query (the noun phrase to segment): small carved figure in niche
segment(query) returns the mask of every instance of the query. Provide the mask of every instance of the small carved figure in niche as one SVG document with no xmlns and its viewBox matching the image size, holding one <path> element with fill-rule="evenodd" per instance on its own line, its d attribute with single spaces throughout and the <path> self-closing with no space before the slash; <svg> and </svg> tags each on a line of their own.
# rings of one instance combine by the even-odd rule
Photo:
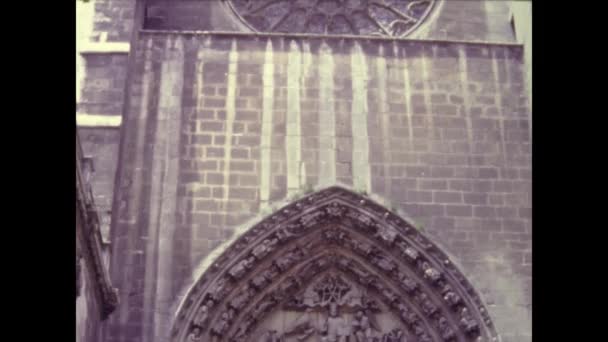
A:
<svg viewBox="0 0 608 342">
<path fill-rule="evenodd" d="M 250 315 L 248 315 L 243 321 L 240 325 L 235 335 L 234 339 L 238 341 L 243 341 L 247 340 L 247 336 L 250 328 L 255 322 L 255 319 Z"/>
<path fill-rule="evenodd" d="M 437 312 L 438 308 L 428 297 L 425 293 L 420 293 L 416 298 L 420 304 L 423 310 L 427 316 L 431 316 L 436 312 Z"/>
<path fill-rule="evenodd" d="M 296 236 L 297 235 L 292 233 L 286 228 L 280 228 L 276 231 L 275 235 L 278 240 L 282 243 L 286 242 Z"/>
<path fill-rule="evenodd" d="M 277 301 L 274 293 L 266 296 L 263 301 L 256 306 L 253 311 L 252 314 L 253 317 L 260 317 L 264 314 L 271 308 L 277 304 Z"/>
<path fill-rule="evenodd" d="M 408 244 L 403 241 L 398 242 L 397 244 L 401 251 L 401 255 L 411 262 L 415 262 L 418 258 L 419 257 L 419 253 L 414 249 L 412 247 L 408 246 Z"/>
<path fill-rule="evenodd" d="M 260 289 L 262 288 L 271 281 L 272 281 L 277 274 L 278 276 L 278 270 L 274 267 L 276 266 L 270 266 L 263 271 L 259 274 L 255 276 L 250 280 L 250 284 L 255 288 L 259 290 Z"/>
<path fill-rule="evenodd" d="M 418 318 L 416 314 L 412 311 L 404 304 L 400 302 L 397 306 L 398 310 L 399 310 L 401 319 L 406 323 L 408 324 L 412 324 L 418 320 Z"/>
<path fill-rule="evenodd" d="M 451 327 L 450 326 L 446 318 L 442 316 L 441 316 L 438 321 L 438 325 L 439 331 L 443 340 L 445 341 L 449 341 L 451 339 L 455 337 L 455 333 Z"/>
<path fill-rule="evenodd" d="M 307 308 L 304 314 L 296 319 L 296 321 L 291 324 L 291 326 L 286 329 L 283 335 L 286 336 L 292 335 L 296 335 L 295 337 L 297 341 L 304 341 L 315 332 L 315 330 L 311 322 L 311 318 L 310 316 L 313 310 L 311 308 Z"/>
<path fill-rule="evenodd" d="M 338 229 L 328 229 L 323 232 L 323 234 L 324 238 L 328 241 L 338 244 L 338 245 L 342 245 L 347 235 L 342 231 Z"/>
<path fill-rule="evenodd" d="M 441 278 L 441 273 L 431 266 L 427 261 L 423 261 L 420 265 L 420 268 L 423 270 L 425 278 L 430 280 L 434 283 L 438 282 Z"/>
<path fill-rule="evenodd" d="M 245 306 L 249 301 L 249 300 L 255 296 L 255 292 L 253 288 L 248 287 L 243 291 L 241 291 L 229 302 L 229 306 L 235 310 L 239 310 Z"/>
<path fill-rule="evenodd" d="M 321 220 L 324 215 L 325 217 L 325 213 L 320 211 L 316 211 L 302 216 L 299 220 L 299 222 L 301 225 L 302 230 L 305 229 L 309 228 L 318 224 Z"/>
<path fill-rule="evenodd" d="M 394 302 L 399 299 L 398 295 L 388 288 L 384 287 L 377 278 L 373 277 L 375 278 L 370 282 L 370 286 L 375 289 L 378 293 L 380 293 L 385 300 L 386 303 L 390 304 Z"/>
<path fill-rule="evenodd" d="M 299 288 L 301 282 L 298 278 L 291 276 L 290 276 L 282 283 L 281 283 L 279 287 L 279 291 L 285 295 L 287 295 L 293 292 Z"/>
<path fill-rule="evenodd" d="M 378 239 L 390 247 L 395 240 L 397 236 L 397 232 L 393 227 L 387 226 L 381 225 L 383 226 L 379 226 L 377 231 L 374 235 L 374 237 Z"/>
<path fill-rule="evenodd" d="M 362 312 L 364 311 L 358 311 L 356 314 L 352 323 L 352 331 L 355 337 L 357 342 L 373 342 L 379 337 L 378 334 L 379 329 L 367 315 Z"/>
<path fill-rule="evenodd" d="M 479 326 L 476 320 L 471 316 L 466 307 L 462 307 L 460 311 L 460 317 L 459 324 L 463 329 L 465 332 L 469 334 L 477 332 L 479 328 Z"/>
<path fill-rule="evenodd" d="M 286 271 L 291 266 L 302 259 L 304 255 L 303 251 L 297 247 L 295 248 L 294 248 L 284 255 L 277 260 L 273 261 L 274 264 L 282 271 Z"/>
<path fill-rule="evenodd" d="M 425 332 L 423 332 L 418 338 L 418 342 L 433 342 L 433 339 Z"/>
<path fill-rule="evenodd" d="M 405 339 L 404 334 L 402 330 L 398 328 L 394 328 L 396 329 L 393 329 L 388 333 L 383 336 L 382 342 L 406 342 Z"/>
<path fill-rule="evenodd" d="M 375 224 L 375 223 L 372 218 L 369 217 L 369 216 L 362 213 L 358 213 L 355 211 L 353 211 L 351 216 L 351 213 L 348 214 L 349 217 L 351 217 L 356 220 L 356 226 L 360 228 L 367 229 L 372 228 Z"/>
<path fill-rule="evenodd" d="M 327 206 L 326 209 L 327 214 L 332 218 L 339 218 L 343 217 L 346 211 L 346 208 L 342 206 L 335 202 Z"/>
<path fill-rule="evenodd" d="M 367 256 L 373 253 L 373 247 L 369 244 L 352 239 L 350 241 L 351 247 L 355 252 L 364 256 Z"/>
<path fill-rule="evenodd" d="M 452 291 L 448 291 L 444 294 L 443 299 L 452 307 L 453 307 L 457 305 L 461 302 L 461 297 Z"/>
<path fill-rule="evenodd" d="M 346 342 L 348 337 L 350 334 L 350 328 L 347 323 L 344 317 L 338 316 L 337 303 L 331 303 L 329 307 L 329 314 L 321 330 L 322 336 L 323 334 L 322 341 L 325 342 Z"/>
<path fill-rule="evenodd" d="M 424 326 L 421 320 L 417 317 L 416 316 L 417 319 L 409 325 L 412 329 L 412 330 L 416 336 L 419 336 L 419 340 L 425 332 Z"/>
<path fill-rule="evenodd" d="M 278 342 L 281 340 L 280 339 L 276 330 L 267 330 L 260 338 L 259 342 Z"/>
<path fill-rule="evenodd" d="M 397 265 L 386 257 L 382 255 L 371 258 L 372 259 L 372 263 L 377 266 L 383 270 L 387 272 L 391 272 L 397 268 Z"/>
<path fill-rule="evenodd" d="M 252 254 L 259 260 L 260 260 L 267 255 L 273 251 L 278 243 L 278 239 L 274 238 L 275 239 L 266 239 L 252 250 Z"/>
<path fill-rule="evenodd" d="M 212 300 L 208 300 L 205 304 L 200 307 L 194 319 L 193 324 L 203 329 L 206 328 L 207 321 L 209 317 L 209 310 L 213 307 L 214 303 Z"/>
<path fill-rule="evenodd" d="M 253 257 L 249 257 L 251 258 L 246 258 L 242 260 L 230 269 L 229 274 L 231 276 L 235 279 L 238 280 L 246 273 L 252 268 L 255 260 Z"/>
<path fill-rule="evenodd" d="M 401 287 L 409 294 L 413 293 L 418 287 L 418 284 L 412 279 L 406 275 L 404 274 L 402 278 L 400 280 L 400 287 Z"/>
<path fill-rule="evenodd" d="M 202 330 L 200 327 L 196 326 L 194 326 L 188 336 L 187 339 L 188 342 L 195 342 L 202 341 Z"/>
<path fill-rule="evenodd" d="M 219 300 L 223 298 L 224 294 L 230 290 L 232 286 L 229 284 L 226 278 L 220 278 L 209 290 L 210 298 L 214 300 L 214 302 L 218 302 Z"/>
<path fill-rule="evenodd" d="M 381 310 L 377 302 L 370 298 L 366 295 L 362 295 L 361 302 L 362 302 L 362 306 L 366 311 L 367 312 L 380 312 Z"/>
<path fill-rule="evenodd" d="M 219 320 L 214 324 L 211 330 L 211 334 L 217 342 L 218 341 L 222 338 L 228 329 L 230 324 L 230 314 L 227 312 L 223 312 Z"/>
</svg>

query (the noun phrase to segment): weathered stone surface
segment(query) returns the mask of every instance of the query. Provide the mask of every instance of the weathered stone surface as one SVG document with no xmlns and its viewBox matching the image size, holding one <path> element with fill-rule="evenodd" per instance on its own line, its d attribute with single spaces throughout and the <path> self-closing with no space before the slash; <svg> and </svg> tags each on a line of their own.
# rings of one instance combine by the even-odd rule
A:
<svg viewBox="0 0 608 342">
<path fill-rule="evenodd" d="M 384 199 L 385 208 L 408 214 L 427 234 L 450 254 L 472 286 L 494 304 L 488 308 L 498 334 L 506 336 L 530 336 L 531 232 L 529 104 L 521 84 L 523 79 L 521 47 L 441 42 L 236 36 L 213 34 L 142 32 L 136 44 L 128 108 L 122 113 L 120 92 L 126 71 L 112 68 L 124 62 L 120 58 L 92 57 L 81 108 L 101 114 L 123 114 L 123 146 L 110 154 L 109 150 L 118 143 L 117 133 L 108 143 L 91 144 L 91 155 L 99 155 L 104 187 L 113 188 L 111 159 L 118 158 L 114 229 L 116 252 L 112 257 L 111 272 L 125 298 L 121 305 L 121 319 L 111 317 L 108 339 L 124 341 L 165 341 L 184 294 L 195 287 L 194 281 L 232 236 L 241 236 L 255 221 L 275 211 L 279 203 L 292 200 L 303 193 L 340 183 L 353 185 L 353 191 Z M 437 16 L 420 38 L 513 41 L 505 10 L 498 1 L 443 1 Z M 377 269 L 395 285 L 387 285 L 367 279 L 364 269 L 355 269 L 356 276 L 376 289 L 379 306 L 401 305 L 396 318 L 409 342 L 411 332 L 419 332 L 418 340 L 448 338 L 451 331 L 475 330 L 467 316 L 434 320 L 431 325 L 442 331 L 439 335 L 427 334 L 393 294 L 403 290 L 405 297 L 442 281 L 428 267 L 417 270 L 419 279 L 376 256 Z M 241 30 L 231 24 L 220 2 L 171 2 L 175 7 L 156 1 L 154 5 L 165 21 L 158 28 L 176 29 L 204 25 L 209 29 Z M 255 272 L 244 266 L 233 273 L 248 280 L 255 289 L 266 286 L 273 273 Z M 211 322 L 219 334 L 238 319 L 244 332 L 256 322 L 227 312 L 222 324 L 217 314 Z M 377 235 L 382 248 L 399 248 L 401 258 L 415 259 L 387 233 Z M 285 232 L 275 247 L 256 250 L 260 259 L 267 258 L 295 239 Z M 294 250 L 293 256 L 276 264 L 278 271 L 307 258 L 302 250 Z M 282 297 L 276 293 L 260 302 L 261 312 L 276 307 Z M 436 306 L 455 305 L 458 297 L 442 294 L 430 302 Z M 302 217 L 301 233 L 323 220 L 317 216 Z M 398 339 L 397 325 L 380 327 L 386 338 Z M 371 249 L 358 241 L 354 255 L 374 254 Z M 290 330 L 295 334 L 308 334 L 310 327 L 303 323 Z M 235 254 L 253 247 L 253 241 L 243 241 Z M 105 29 L 123 35 L 114 22 Z M 217 272 L 235 267 L 217 262 Z M 195 340 L 210 330 L 196 331 L 190 337 Z M 351 119 L 363 112 L 367 122 Z M 371 230 L 363 217 L 358 226 Z M 99 196 L 112 196 L 112 191 L 101 190 Z M 207 5 L 205 20 L 197 14 Z M 428 319 L 421 308 L 418 319 Z M 294 213 L 275 213 L 288 218 Z M 296 233 L 295 225 L 284 231 Z"/>
</svg>

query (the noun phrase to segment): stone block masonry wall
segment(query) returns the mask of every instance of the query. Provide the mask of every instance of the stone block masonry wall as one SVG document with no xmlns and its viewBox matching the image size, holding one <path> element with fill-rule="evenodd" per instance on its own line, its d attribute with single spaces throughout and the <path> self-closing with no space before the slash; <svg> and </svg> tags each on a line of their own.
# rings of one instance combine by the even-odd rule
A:
<svg viewBox="0 0 608 342">
<path fill-rule="evenodd" d="M 109 241 L 109 234 L 114 186 L 114 181 L 118 159 L 119 143 L 119 128 L 88 128 L 82 127 L 78 129 L 82 145 L 83 151 L 86 157 L 92 158 L 94 169 L 90 181 L 92 188 L 94 199 L 100 219 L 101 230 L 104 240 Z"/>
<path fill-rule="evenodd" d="M 531 341 L 531 170 L 529 132 L 529 104 L 523 84 L 522 49 L 520 45 L 488 45 L 442 42 L 300 38 L 166 33 L 143 31 L 135 49 L 135 75 L 130 85 L 133 97 L 124 118 L 125 135 L 113 229 L 112 277 L 120 292 L 120 307 L 110 320 L 107 342 L 165 341 L 174 310 L 202 260 L 246 222 L 269 211 L 266 207 L 309 189 L 338 184 L 385 199 L 392 208 L 414 219 L 458 264 L 484 298 L 503 341 Z"/>
<path fill-rule="evenodd" d="M 93 32 L 91 37 L 91 41 L 125 42 L 130 40 L 135 21 L 135 4 L 137 0 L 94 0 L 95 8 L 93 28 Z"/>
<path fill-rule="evenodd" d="M 80 100 L 76 110 L 80 113 L 99 115 L 122 115 L 128 54 L 85 54 L 85 65 L 86 71 L 82 88 Z"/>
</svg>

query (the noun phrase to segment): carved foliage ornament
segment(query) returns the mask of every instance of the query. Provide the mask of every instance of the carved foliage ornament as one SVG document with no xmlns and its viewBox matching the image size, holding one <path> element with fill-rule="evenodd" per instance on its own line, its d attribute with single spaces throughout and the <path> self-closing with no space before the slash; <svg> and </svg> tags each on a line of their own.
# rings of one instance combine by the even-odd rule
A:
<svg viewBox="0 0 608 342">
<path fill-rule="evenodd" d="M 356 35 L 375 36 L 405 37 L 417 28 L 428 16 L 435 6 L 436 0 L 226 0 L 236 15 L 252 30 L 262 32 L 300 33 L 315 34 Z"/>
<path fill-rule="evenodd" d="M 342 336 L 361 341 L 482 341 L 488 341 L 497 336 L 493 325 L 480 299 L 469 283 L 442 252 L 408 223 L 366 198 L 342 188 L 332 187 L 297 200 L 254 226 L 230 246 L 202 276 L 188 294 L 177 314 L 172 333 L 172 341 L 231 341 L 283 340 L 313 341 L 313 335 L 330 342 Z M 270 318 L 283 313 L 297 313 L 302 317 L 279 328 L 268 326 Z M 377 314 L 384 327 L 373 327 Z M 316 315 L 316 320 L 310 319 L 309 315 Z"/>
</svg>

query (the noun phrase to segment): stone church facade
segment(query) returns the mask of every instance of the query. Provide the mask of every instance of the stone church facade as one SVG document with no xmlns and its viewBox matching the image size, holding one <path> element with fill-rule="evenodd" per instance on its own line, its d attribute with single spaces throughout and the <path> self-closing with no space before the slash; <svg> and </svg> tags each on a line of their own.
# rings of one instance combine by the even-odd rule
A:
<svg viewBox="0 0 608 342">
<path fill-rule="evenodd" d="M 99 219 L 100 240 L 109 246 L 107 265 L 111 285 L 117 289 L 115 308 L 81 340 L 106 342 L 219 341 L 531 341 L 531 126 L 529 4 L 504 1 L 415 0 L 223 1 L 98 0 L 88 4 L 91 26 L 79 47 L 80 91 L 77 95 L 77 121 L 84 153 L 95 165 L 91 180 Z"/>
</svg>

